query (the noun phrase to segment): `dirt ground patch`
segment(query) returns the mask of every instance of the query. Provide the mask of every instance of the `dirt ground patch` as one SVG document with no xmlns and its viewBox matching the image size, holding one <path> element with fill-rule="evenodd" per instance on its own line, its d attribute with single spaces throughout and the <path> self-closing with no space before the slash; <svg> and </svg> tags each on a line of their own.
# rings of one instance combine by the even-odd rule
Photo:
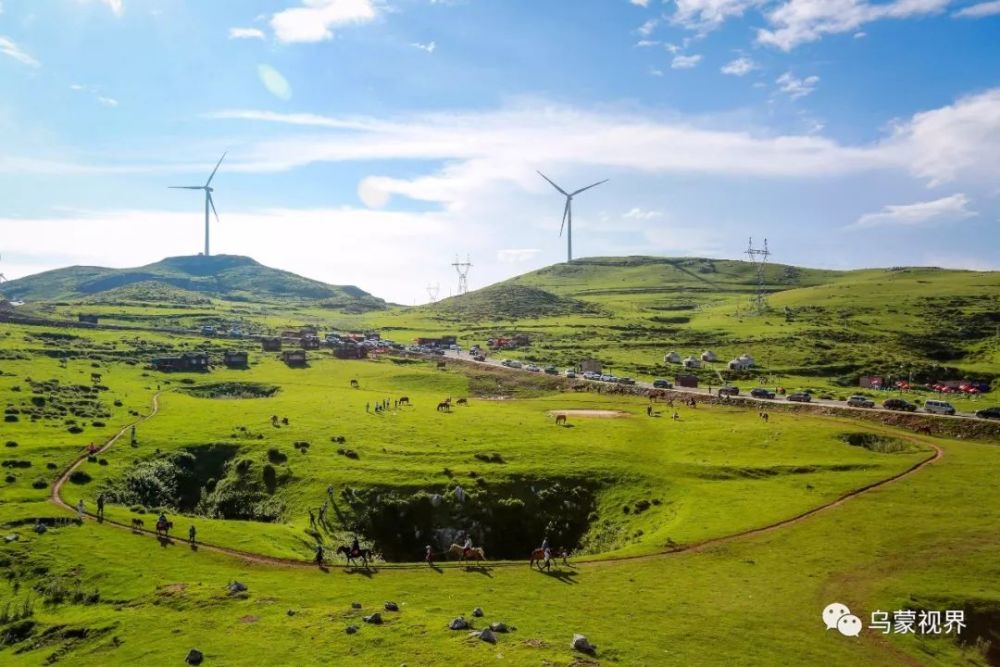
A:
<svg viewBox="0 0 1000 667">
<path fill-rule="evenodd" d="M 631 417 L 631 413 L 618 410 L 573 409 L 566 410 L 557 410 L 549 411 L 548 415 L 553 417 L 563 415 L 567 417 L 615 418 Z"/>
<path fill-rule="evenodd" d="M 245 623 L 254 623 L 258 621 L 259 617 L 255 615 L 246 615 L 239 618 L 240 622 Z"/>
</svg>

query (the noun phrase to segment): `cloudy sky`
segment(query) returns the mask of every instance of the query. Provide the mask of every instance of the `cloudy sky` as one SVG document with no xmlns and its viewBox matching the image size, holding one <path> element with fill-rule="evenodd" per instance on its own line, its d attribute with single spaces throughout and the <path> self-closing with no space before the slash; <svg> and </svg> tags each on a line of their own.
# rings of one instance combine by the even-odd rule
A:
<svg viewBox="0 0 1000 667">
<path fill-rule="evenodd" d="M 565 239 L 558 236 L 564 200 L 534 172 L 540 169 L 568 190 L 609 178 L 574 201 L 574 255 L 694 255 L 739 258 L 750 236 L 768 239 L 776 262 L 835 268 L 925 264 L 1000 269 L 1000 0 L 249 0 L 237 3 L 188 0 L 0 0 L 0 271 L 11 278 L 70 264 L 133 266 L 202 250 L 202 195 L 167 185 L 201 185 L 224 150 L 229 153 L 213 183 L 220 222 L 213 225 L 213 252 L 250 255 L 264 263 L 334 283 L 351 283 L 402 304 L 427 301 L 427 284 L 439 284 L 442 297 L 455 289 L 454 257 L 470 256 L 472 288 L 565 259 Z"/>
</svg>

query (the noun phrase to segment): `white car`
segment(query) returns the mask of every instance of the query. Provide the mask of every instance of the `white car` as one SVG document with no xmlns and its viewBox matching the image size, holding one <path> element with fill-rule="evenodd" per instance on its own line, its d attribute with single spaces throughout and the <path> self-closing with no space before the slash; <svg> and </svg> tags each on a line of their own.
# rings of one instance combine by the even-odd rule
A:
<svg viewBox="0 0 1000 667">
<path fill-rule="evenodd" d="M 532 364 L 531 364 L 524 368 L 528 371 L 533 372 L 540 372 L 541 370 L 539 366 Z"/>
<path fill-rule="evenodd" d="M 571 369 L 567 369 L 565 372 L 565 377 L 570 378 L 576 378 L 577 376 L 575 371 Z"/>
</svg>

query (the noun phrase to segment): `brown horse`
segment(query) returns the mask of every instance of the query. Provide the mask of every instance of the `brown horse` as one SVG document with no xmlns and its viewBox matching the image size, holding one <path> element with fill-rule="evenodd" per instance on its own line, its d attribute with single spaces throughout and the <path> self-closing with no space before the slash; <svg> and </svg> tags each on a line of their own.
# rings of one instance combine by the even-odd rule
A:
<svg viewBox="0 0 1000 667">
<path fill-rule="evenodd" d="M 532 552 L 529 564 L 529 568 L 537 564 L 540 570 L 544 567 L 549 570 L 552 561 L 545 559 L 544 549 L 536 548 Z M 564 565 L 568 565 L 567 559 L 570 552 L 562 546 L 556 549 L 550 549 L 550 558 L 561 558 Z"/>
<path fill-rule="evenodd" d="M 469 559 L 476 561 L 485 561 L 486 559 L 484 550 L 480 547 L 474 547 L 470 549 L 467 557 L 463 546 L 458 544 L 452 543 L 449 548 L 448 551 L 449 556 L 457 558 L 462 561 Z"/>
<path fill-rule="evenodd" d="M 398 404 L 401 405 L 410 405 L 410 400 L 407 396 L 403 396 L 398 399 Z"/>
<path fill-rule="evenodd" d="M 443 411 L 447 412 L 450 411 L 451 403 L 448 401 L 441 401 L 437 406 L 437 411 Z"/>
<path fill-rule="evenodd" d="M 169 531 L 173 526 L 173 522 L 166 520 L 168 521 L 157 521 L 155 528 L 157 536 L 169 537 Z"/>
<path fill-rule="evenodd" d="M 565 425 L 567 422 L 567 416 L 564 414 L 558 414 L 555 418 L 555 423 L 558 427 L 558 425 Z"/>
<path fill-rule="evenodd" d="M 466 398 L 460 398 L 456 400 L 456 404 L 459 405 L 468 405 L 468 402 Z"/>
</svg>

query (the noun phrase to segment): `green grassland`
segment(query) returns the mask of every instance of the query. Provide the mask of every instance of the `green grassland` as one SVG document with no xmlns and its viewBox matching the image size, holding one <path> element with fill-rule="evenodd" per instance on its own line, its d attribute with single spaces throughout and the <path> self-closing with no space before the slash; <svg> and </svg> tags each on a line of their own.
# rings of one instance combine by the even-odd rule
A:
<svg viewBox="0 0 1000 667">
<path fill-rule="evenodd" d="M 454 364 L 444 371 L 424 361 L 341 361 L 317 351 L 306 369 L 288 369 L 272 355 L 253 351 L 249 371 L 218 369 L 206 374 L 159 374 L 144 366 L 158 352 L 202 348 L 219 355 L 223 343 L 176 335 L 4 325 L 0 338 L 0 399 L 19 419 L 3 422 L 4 461 L 30 462 L 30 467 L 5 467 L 0 494 L 0 525 L 20 539 L 0 545 L 0 611 L 0 660 L 5 664 L 179 664 L 191 646 L 204 650 L 209 664 L 588 664 L 567 645 L 575 631 L 597 643 L 599 664 L 981 664 L 995 660 L 985 643 L 1000 619 L 1000 542 L 994 524 L 1000 505 L 992 478 L 1000 457 L 998 443 L 937 440 L 852 420 L 781 413 L 765 424 L 753 411 L 710 405 L 679 409 L 681 420 L 645 416 L 646 398 L 568 391 L 555 380 Z M 392 561 L 367 571 L 253 564 L 178 541 L 162 542 L 94 521 L 57 526 L 40 536 L 28 529 L 35 519 L 71 516 L 48 501 L 49 485 L 89 442 L 102 442 L 149 410 L 157 393 L 159 412 L 138 425 L 135 447 L 126 436 L 82 467 L 63 490 L 63 500 L 93 509 L 97 493 L 147 493 L 169 512 L 179 535 L 192 523 L 205 543 L 266 555 L 307 561 L 317 543 L 340 544 L 359 526 Z M 396 564 L 420 559 L 427 536 L 406 531 L 433 523 L 477 531 L 477 542 L 521 555 L 547 532 L 576 539 L 579 557 L 548 575 L 493 556 L 485 569 Z M 864 618 L 874 609 L 966 609 L 971 629 L 964 641 L 866 633 L 856 640 L 824 631 L 819 611 L 836 599 Z M 945 456 L 907 477 L 777 530 L 689 551 L 675 549 L 783 521 L 912 467 L 932 455 L 934 444 Z M 491 645 L 446 628 L 449 620 L 478 606 L 487 612 L 476 628 L 498 619 L 517 628 Z M 156 505 L 115 501 L 106 510 L 110 520 L 154 522 Z M 555 427 L 549 412 L 568 409 L 621 411 L 620 418 L 570 417 L 570 427 Z M 324 502 L 327 484 L 335 489 L 327 525 L 311 528 L 307 514 Z M 380 627 L 360 622 L 387 599 L 401 604 Z M 364 404 L 403 395 L 413 404 L 375 415 Z M 439 413 L 434 406 L 446 396 L 467 397 L 470 405 Z M 248 595 L 229 596 L 225 584 L 235 579 L 248 584 Z M 433 494 L 442 496 L 438 510 L 428 510 Z M 343 632 L 351 622 L 362 627 L 356 636 Z M 465 503 L 456 500 L 455 485 L 467 492 Z"/>
</svg>

